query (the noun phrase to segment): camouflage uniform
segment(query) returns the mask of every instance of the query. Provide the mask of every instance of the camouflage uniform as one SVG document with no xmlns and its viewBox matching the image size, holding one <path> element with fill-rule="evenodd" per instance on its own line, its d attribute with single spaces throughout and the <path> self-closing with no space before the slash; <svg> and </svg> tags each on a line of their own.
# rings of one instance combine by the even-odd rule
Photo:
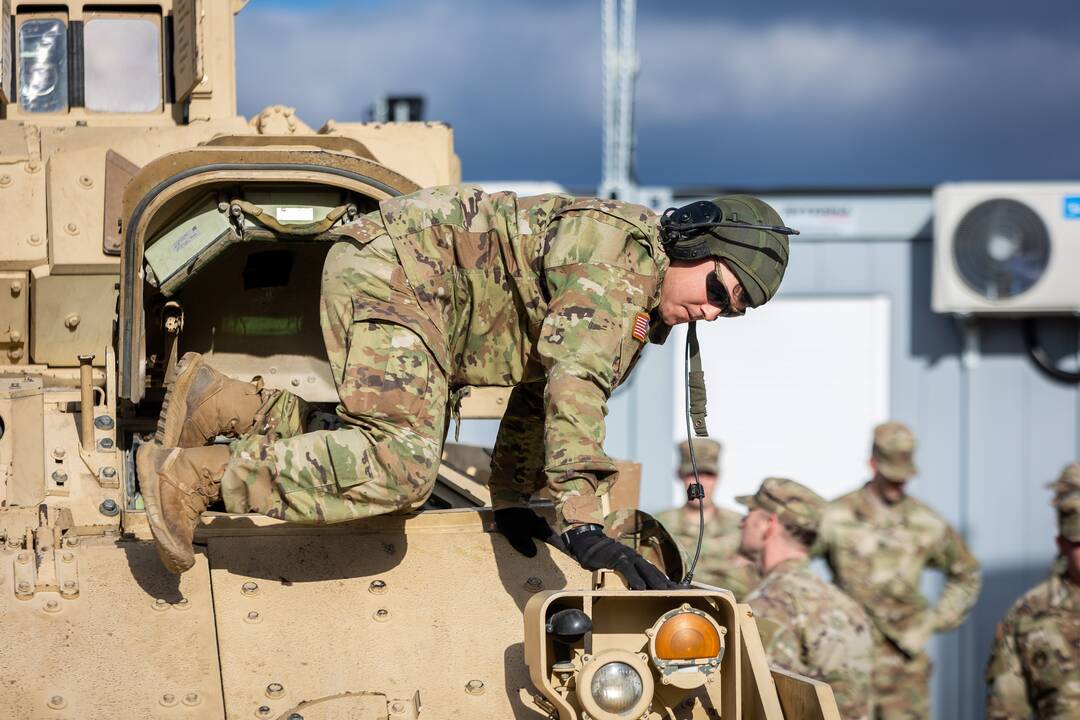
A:
<svg viewBox="0 0 1080 720">
<path fill-rule="evenodd" d="M 1080 587 L 1069 577 L 1066 563 L 1057 563 L 1049 578 L 1017 600 L 999 624 L 986 673 L 988 687 L 986 715 L 991 720 L 1017 720 L 1033 716 L 1041 720 L 1063 720 L 1077 717 L 1080 712 Z M 1074 463 L 1065 469 L 1060 480 L 1052 486 L 1058 492 L 1055 501 L 1061 538 L 1080 544 L 1080 464 Z"/>
<path fill-rule="evenodd" d="M 931 661 L 923 648 L 933 634 L 959 626 L 976 601 L 981 585 L 980 567 L 957 531 L 927 506 L 908 495 L 891 507 L 879 499 L 869 485 L 832 501 L 824 513 L 817 550 L 825 555 L 838 586 L 862 605 L 873 622 L 875 646 L 874 688 L 879 718 L 926 718 L 929 714 L 928 702 Z M 888 423 L 875 430 L 874 454 L 880 472 L 902 480 L 915 474 L 911 459 L 915 443 L 910 431 L 896 423 Z M 946 573 L 946 583 L 936 607 L 931 607 L 920 589 L 922 571 L 928 567 Z"/>
<path fill-rule="evenodd" d="M 477 188 L 441 187 L 381 202 L 380 209 L 341 229 L 345 239 L 332 247 L 323 268 L 321 320 L 325 344 L 339 393 L 342 428 L 304 433 L 302 403 L 286 391 L 277 395 L 254 432 L 234 442 L 221 487 L 226 508 L 233 512 L 256 512 L 300 523 L 329 523 L 420 507 L 435 482 L 447 421 L 462 388 L 474 386 L 514 386 L 494 449 L 492 497 L 496 507 L 519 505 L 545 483 L 555 498 L 561 523 L 603 522 L 601 498 L 616 467 L 603 451 L 607 398 L 631 371 L 644 341 L 633 337 L 636 316 L 655 310 L 668 261 L 659 244 L 656 215 L 642 206 L 557 195 L 520 199 L 510 193 L 485 194 Z M 651 340 L 662 343 L 668 328 L 653 318 Z"/>
<path fill-rule="evenodd" d="M 764 646 L 771 663 L 787 670 L 827 682 L 832 688 L 841 716 L 847 720 L 869 720 L 872 710 L 871 669 L 873 665 L 873 646 L 870 621 L 859 605 L 836 587 L 817 576 L 808 568 L 808 558 L 786 560 L 771 568 L 757 588 L 746 597 L 756 617 Z M 756 495 L 737 498 L 744 504 L 776 514 L 784 525 L 812 533 L 817 529 L 825 501 L 807 488 L 789 480 L 768 477 Z"/>
<path fill-rule="evenodd" d="M 706 521 L 699 560 L 694 579 L 703 583 L 731 590 L 737 598 L 741 598 L 753 588 L 761 578 L 754 562 L 738 553 L 741 517 L 738 513 L 719 507 L 713 507 Z M 699 534 L 698 509 L 688 506 L 670 509 L 656 515 L 656 519 L 665 527 L 678 544 L 688 562 L 692 561 Z M 719 477 L 721 444 L 711 439 L 699 439 L 694 441 L 695 459 L 700 473 Z M 693 470 L 687 442 L 683 441 L 678 447 L 680 453 L 679 478 L 693 476 Z"/>
</svg>

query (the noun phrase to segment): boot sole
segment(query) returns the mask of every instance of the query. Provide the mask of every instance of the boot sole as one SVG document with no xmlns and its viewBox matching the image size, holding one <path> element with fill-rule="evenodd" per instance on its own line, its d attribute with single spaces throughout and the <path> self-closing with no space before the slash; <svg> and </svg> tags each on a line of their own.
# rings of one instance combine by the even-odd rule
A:
<svg viewBox="0 0 1080 720">
<path fill-rule="evenodd" d="M 187 412 L 186 397 L 191 384 L 203 362 L 202 358 L 197 352 L 185 353 L 178 363 L 174 378 L 168 383 L 155 434 L 155 442 L 164 447 L 177 447 Z M 195 357 L 188 361 L 191 356 Z"/>
<path fill-rule="evenodd" d="M 150 453 L 139 451 L 136 456 L 136 470 L 147 516 L 148 522 L 160 559 L 167 570 L 179 575 L 194 566 L 193 550 L 180 547 L 164 529 L 165 525 L 162 512 L 159 492 L 160 476 L 148 459 Z"/>
</svg>

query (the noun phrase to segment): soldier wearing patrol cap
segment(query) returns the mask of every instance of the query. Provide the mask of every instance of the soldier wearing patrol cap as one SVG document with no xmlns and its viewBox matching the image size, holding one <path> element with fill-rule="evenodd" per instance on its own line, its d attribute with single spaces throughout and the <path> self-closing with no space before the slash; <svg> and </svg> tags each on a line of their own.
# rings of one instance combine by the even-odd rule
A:
<svg viewBox="0 0 1080 720">
<path fill-rule="evenodd" d="M 830 503 L 824 514 L 817 550 L 823 553 L 840 588 L 862 604 L 873 623 L 875 666 L 873 677 L 877 718 L 928 718 L 929 681 L 932 663 L 924 649 L 933 634 L 958 627 L 975 603 L 982 582 L 979 565 L 956 530 L 936 512 L 906 493 L 906 483 L 918 473 L 914 460 L 916 441 L 911 429 L 898 422 L 887 422 L 874 428 L 870 466 L 874 476 L 863 487 Z M 928 568 L 943 572 L 947 579 L 936 606 L 932 606 L 920 590 L 922 572 Z"/>
<path fill-rule="evenodd" d="M 1057 544 L 1060 556 L 1047 579 L 1018 599 L 999 624 L 986 673 L 988 685 L 986 715 L 989 720 L 1018 720 L 1034 717 L 1040 720 L 1075 718 L 1080 711 L 1080 462 L 1067 465 L 1057 482 L 1052 483 L 1058 526 Z"/>
<path fill-rule="evenodd" d="M 793 480 L 767 477 L 753 496 L 742 496 L 736 499 L 750 509 L 742 523 L 740 550 L 755 557 L 764 576 L 758 587 L 745 598 L 754 612 L 766 651 L 773 665 L 826 682 L 832 687 L 841 716 L 847 720 L 869 720 L 872 707 L 871 675 L 873 649 L 869 620 L 858 604 L 836 587 L 817 576 L 808 567 L 809 551 L 815 540 L 825 503 L 819 495 Z"/>
<path fill-rule="evenodd" d="M 744 195 L 693 204 L 660 217 L 642 205 L 548 194 L 519 199 L 512 193 L 487 194 L 475 187 L 438 187 L 382 201 L 378 210 L 333 230 L 341 236 L 326 255 L 321 288 L 321 326 L 339 397 L 340 429 L 305 432 L 303 401 L 286 391 L 270 391 L 221 375 L 202 356 L 186 355 L 169 387 L 155 444 L 142 445 L 136 456 L 137 475 L 158 552 L 168 569 L 181 573 L 194 564 L 193 537 L 200 513 L 220 498 L 227 511 L 259 513 L 297 523 L 332 523 L 422 508 L 435 484 L 447 422 L 463 389 L 474 385 L 513 387 L 492 457 L 492 494 L 497 528 L 523 553 L 536 554 L 535 539 L 549 539 L 554 531 L 526 505 L 533 492 L 546 484 L 554 500 L 564 544 L 585 569 L 614 568 L 636 589 L 670 587 L 670 580 L 633 550 L 604 535 L 602 501 L 616 468 L 603 449 L 608 397 L 630 373 L 644 344 L 663 341 L 674 324 L 741 314 L 766 302 L 777 291 L 787 263 L 789 230 L 767 203 Z M 219 434 L 235 438 L 229 445 L 209 444 Z"/>
<path fill-rule="evenodd" d="M 704 509 L 705 530 L 702 536 L 700 555 L 694 578 L 703 583 L 731 590 L 736 597 L 740 599 L 756 585 L 760 577 L 757 567 L 750 559 L 738 553 L 741 517 L 738 513 L 714 505 L 712 497 L 720 476 L 721 444 L 715 440 L 703 438 L 694 440 L 694 458 L 704 493 L 703 499 L 688 500 L 683 507 L 670 509 L 656 515 L 656 519 L 663 524 L 687 556 L 693 557 L 698 539 L 700 522 L 699 505 Z M 684 441 L 678 445 L 680 461 L 676 477 L 686 493 L 696 480 L 688 442 Z"/>
</svg>

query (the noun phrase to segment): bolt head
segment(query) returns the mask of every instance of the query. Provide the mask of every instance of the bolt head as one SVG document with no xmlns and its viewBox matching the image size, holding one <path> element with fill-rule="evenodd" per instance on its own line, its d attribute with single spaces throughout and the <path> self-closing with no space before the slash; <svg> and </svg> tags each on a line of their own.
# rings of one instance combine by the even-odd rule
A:
<svg viewBox="0 0 1080 720">
<path fill-rule="evenodd" d="M 265 690 L 266 695 L 272 699 L 281 698 L 284 692 L 284 686 L 280 683 L 275 682 L 268 685 Z"/>
<path fill-rule="evenodd" d="M 25 564 L 29 562 L 29 554 L 26 552 L 20 552 L 17 556 L 18 563 Z"/>
<path fill-rule="evenodd" d="M 21 581 L 17 583 L 17 588 L 20 593 L 26 593 L 30 591 L 31 587 L 29 582 L 25 581 Z"/>
<path fill-rule="evenodd" d="M 57 484 L 61 485 L 67 482 L 68 476 L 66 472 L 61 471 L 57 470 L 59 471 L 54 471 L 51 475 L 52 480 Z"/>
<path fill-rule="evenodd" d="M 177 700 L 175 695 L 171 693 L 166 693 L 161 696 L 160 703 L 165 706 L 171 706 L 176 704 Z"/>
<path fill-rule="evenodd" d="M 114 422 L 112 417 L 107 415 L 102 415 L 95 418 L 94 425 L 99 429 L 108 430 L 114 428 Z"/>
<path fill-rule="evenodd" d="M 102 476 L 108 478 L 114 478 L 117 474 L 116 468 L 110 466 L 102 467 Z"/>
<path fill-rule="evenodd" d="M 270 707 L 265 705 L 259 707 L 256 712 L 257 716 L 262 717 L 268 717 L 272 712 Z"/>
<path fill-rule="evenodd" d="M 69 563 L 74 561 L 74 557 L 73 553 L 69 552 L 64 552 L 61 556 L 62 562 Z"/>
<path fill-rule="evenodd" d="M 198 705 L 201 701 L 199 694 L 195 692 L 186 693 L 182 701 L 185 705 L 192 706 Z"/>
<path fill-rule="evenodd" d="M 58 601 L 54 600 L 48 600 L 45 604 L 45 609 L 50 611 L 54 611 L 58 609 L 59 605 Z"/>
<path fill-rule="evenodd" d="M 241 589 L 242 594 L 247 595 L 252 595 L 258 592 L 258 584 L 252 581 L 248 581 L 243 583 Z"/>
<path fill-rule="evenodd" d="M 477 679 L 472 679 L 466 685 L 466 690 L 469 694 L 478 695 L 484 692 L 485 686 L 483 682 Z"/>
<path fill-rule="evenodd" d="M 259 619 L 260 615 L 257 611 L 251 611 L 247 613 L 246 618 L 250 621 L 255 621 Z"/>
<path fill-rule="evenodd" d="M 54 458 L 59 460 L 64 458 L 66 455 L 66 451 L 63 447 L 57 446 L 52 451 L 52 455 Z"/>
<path fill-rule="evenodd" d="M 53 695 L 48 700 L 47 704 L 50 708 L 57 709 L 61 709 L 66 706 L 66 702 L 63 696 L 59 695 Z"/>
<path fill-rule="evenodd" d="M 112 498 L 103 500 L 99 507 L 99 511 L 104 515 L 109 516 L 116 516 L 119 512 L 119 508 L 115 500 L 111 499 Z"/>
</svg>

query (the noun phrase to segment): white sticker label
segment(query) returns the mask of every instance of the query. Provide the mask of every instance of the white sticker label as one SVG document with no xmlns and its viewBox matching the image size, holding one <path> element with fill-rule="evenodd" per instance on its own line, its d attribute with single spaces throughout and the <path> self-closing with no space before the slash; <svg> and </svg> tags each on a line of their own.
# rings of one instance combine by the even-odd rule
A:
<svg viewBox="0 0 1080 720">
<path fill-rule="evenodd" d="M 276 210 L 276 218 L 278 222 L 314 222 L 314 208 L 310 207 L 278 207 Z"/>
</svg>

